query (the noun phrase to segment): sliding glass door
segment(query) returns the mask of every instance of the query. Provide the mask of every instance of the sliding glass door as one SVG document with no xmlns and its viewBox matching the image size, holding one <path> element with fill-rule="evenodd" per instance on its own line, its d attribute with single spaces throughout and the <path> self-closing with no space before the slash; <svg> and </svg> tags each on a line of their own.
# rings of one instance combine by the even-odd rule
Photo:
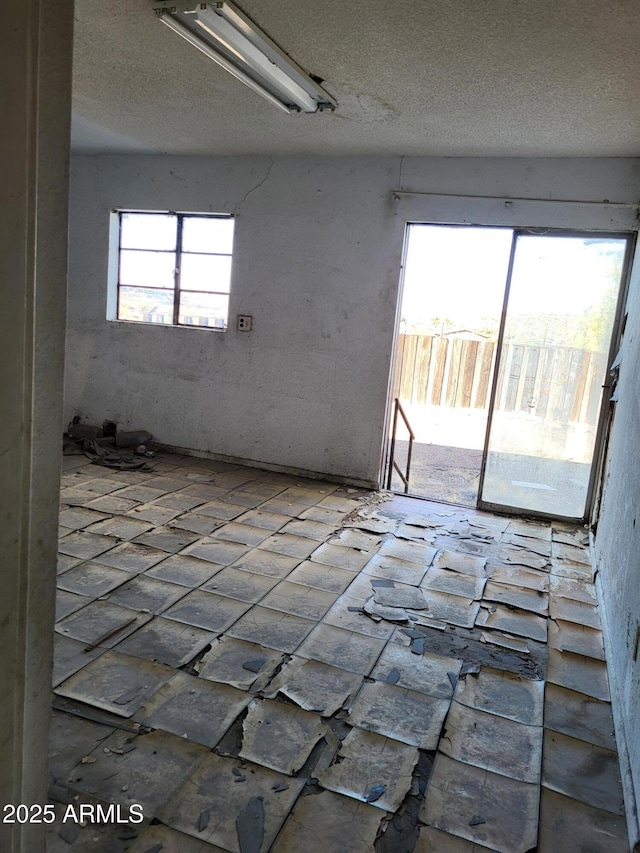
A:
<svg viewBox="0 0 640 853">
<path fill-rule="evenodd" d="M 604 386 L 607 381 L 608 362 L 629 241 L 627 236 L 583 235 L 558 232 L 538 233 L 515 231 L 513 239 L 498 350 L 498 363 L 493 385 L 479 505 L 514 509 L 547 515 L 580 519 L 585 516 L 592 486 L 592 468 L 598 440 Z"/>
</svg>

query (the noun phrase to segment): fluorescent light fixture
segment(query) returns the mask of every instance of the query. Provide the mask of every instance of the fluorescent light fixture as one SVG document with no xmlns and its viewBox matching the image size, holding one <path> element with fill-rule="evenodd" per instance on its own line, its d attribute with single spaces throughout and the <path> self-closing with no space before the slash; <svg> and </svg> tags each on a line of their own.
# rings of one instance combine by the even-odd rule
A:
<svg viewBox="0 0 640 853">
<path fill-rule="evenodd" d="M 180 10 L 174 6 L 155 9 L 163 23 L 254 91 L 285 112 L 302 111 L 308 113 L 335 108 L 336 102 L 275 44 L 267 35 L 262 32 L 230 1 L 203 3 Z"/>
</svg>

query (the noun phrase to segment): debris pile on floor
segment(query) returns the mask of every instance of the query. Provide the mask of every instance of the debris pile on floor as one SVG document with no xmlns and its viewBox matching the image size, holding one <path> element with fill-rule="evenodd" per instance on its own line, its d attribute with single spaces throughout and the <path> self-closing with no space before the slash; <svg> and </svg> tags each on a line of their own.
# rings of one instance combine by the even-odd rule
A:
<svg viewBox="0 0 640 853">
<path fill-rule="evenodd" d="M 50 794 L 59 818 L 48 830 L 49 852 L 144 853 L 316 853 L 489 851 L 550 853 L 562 848 L 619 853 L 628 849 L 597 602 L 584 531 L 567 525 L 524 521 L 214 462 L 158 453 L 153 472 L 108 469 L 78 456 L 66 457 L 62 491 Z M 129 823 L 72 826 L 62 820 L 68 804 L 118 805 Z M 131 806 L 140 806 L 145 819 L 134 822 Z"/>
</svg>

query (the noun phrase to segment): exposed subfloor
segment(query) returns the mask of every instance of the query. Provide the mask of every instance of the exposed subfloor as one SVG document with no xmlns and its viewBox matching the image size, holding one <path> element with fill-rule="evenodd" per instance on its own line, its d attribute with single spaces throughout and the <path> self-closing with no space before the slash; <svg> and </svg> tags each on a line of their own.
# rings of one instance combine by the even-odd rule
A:
<svg viewBox="0 0 640 853">
<path fill-rule="evenodd" d="M 48 829 L 48 850 L 106 853 L 250 853 L 469 852 L 616 853 L 629 850 L 598 609 L 585 532 L 569 526 L 531 522 L 193 458 L 160 455 L 149 473 L 119 472 L 93 465 L 81 456 L 66 457 L 62 492 L 50 795 L 59 817 Z M 75 823 L 80 804 L 119 806 L 107 824 Z M 143 811 L 143 823 L 114 823 L 137 813 Z"/>
</svg>

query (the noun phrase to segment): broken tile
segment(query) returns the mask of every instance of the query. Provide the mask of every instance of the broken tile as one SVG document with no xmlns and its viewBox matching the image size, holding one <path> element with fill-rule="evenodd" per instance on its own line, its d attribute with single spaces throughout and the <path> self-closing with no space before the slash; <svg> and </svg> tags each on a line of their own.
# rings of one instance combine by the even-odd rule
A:
<svg viewBox="0 0 640 853">
<path fill-rule="evenodd" d="M 56 624 L 56 631 L 62 634 L 81 641 L 88 645 L 99 645 L 104 648 L 109 648 L 117 644 L 151 619 L 151 615 L 104 601 L 95 601 L 89 603 L 83 608 L 77 611 Z"/>
<path fill-rule="evenodd" d="M 531 521 L 521 520 L 509 520 L 506 530 L 509 534 L 513 534 L 522 536 L 535 538 L 546 542 L 550 542 L 552 537 L 550 524 Z"/>
<path fill-rule="evenodd" d="M 254 605 L 228 632 L 229 636 L 250 641 L 263 643 L 269 647 L 289 653 L 293 653 L 313 627 L 315 622 L 291 614 L 278 611 L 259 605 Z"/>
<path fill-rule="evenodd" d="M 135 841 L 127 849 L 127 853 L 177 853 L 225 853 L 222 849 L 186 835 L 161 824 L 144 827 Z"/>
<path fill-rule="evenodd" d="M 207 537 L 202 539 L 185 549 L 184 553 L 220 565 L 226 566 L 238 560 L 249 551 L 248 546 L 237 543 L 219 540 L 211 537 Z"/>
<path fill-rule="evenodd" d="M 575 623 L 561 620 L 549 620 L 549 646 L 560 651 L 568 651 L 605 661 L 605 656 L 602 631 L 598 630 Z"/>
<path fill-rule="evenodd" d="M 370 557 L 370 553 L 339 545 L 334 545 L 326 543 L 319 546 L 315 542 L 315 549 L 311 555 L 311 560 L 314 562 L 336 567 L 349 571 L 360 571 L 366 564 Z"/>
<path fill-rule="evenodd" d="M 490 630 L 485 632 L 481 632 L 480 638 L 480 642 L 492 644 L 500 647 L 517 651 L 527 654 L 531 652 L 529 642 L 522 638 L 518 638 L 508 634 L 494 630 Z"/>
<path fill-rule="evenodd" d="M 303 657 L 321 661 L 340 668 L 363 675 L 368 675 L 384 646 L 386 641 L 321 623 L 310 634 L 298 650 L 298 655 Z"/>
<path fill-rule="evenodd" d="M 180 530 L 201 536 L 208 536 L 219 529 L 224 523 L 223 521 L 206 516 L 200 515 L 196 512 L 187 512 L 172 520 L 168 521 L 166 526 L 172 529 Z"/>
<path fill-rule="evenodd" d="M 610 700 L 606 666 L 603 662 L 566 651 L 561 652 L 550 647 L 547 681 L 604 701 Z"/>
<path fill-rule="evenodd" d="M 107 514 L 119 514 L 127 512 L 136 507 L 137 502 L 131 499 L 116 496 L 108 494 L 94 499 L 86 504 L 87 508 L 94 509 Z"/>
<path fill-rule="evenodd" d="M 544 736 L 544 745 L 542 767 L 542 784 L 546 787 L 599 809 L 623 816 L 625 812 L 618 762 L 617 753 L 566 735 L 554 731 L 546 730 Z"/>
<path fill-rule="evenodd" d="M 187 594 L 177 603 L 165 611 L 164 615 L 169 618 L 189 624 L 216 633 L 223 632 L 236 622 L 251 606 L 247 603 L 198 589 Z"/>
<path fill-rule="evenodd" d="M 100 747 L 94 751 L 95 762 L 78 766 L 68 775 L 68 782 L 71 788 L 92 795 L 99 793 L 105 801 L 118 803 L 128 807 L 133 801 L 142 806 L 146 818 L 150 820 L 171 797 L 173 792 L 192 769 L 209 754 L 205 747 L 161 731 L 155 731 L 144 735 L 134 736 L 118 730 L 104 741 Z"/>
<path fill-rule="evenodd" d="M 131 717 L 144 701 L 176 673 L 169 667 L 132 657 L 113 650 L 109 650 L 57 687 L 55 693 L 109 711 L 121 717 Z"/>
<path fill-rule="evenodd" d="M 428 615 L 434 619 L 463 627 L 472 628 L 480 608 L 479 601 L 451 594 L 429 590 L 425 590 L 425 595 L 428 605 L 429 611 Z"/>
<path fill-rule="evenodd" d="M 257 644 L 226 636 L 212 643 L 212 648 L 203 657 L 199 667 L 200 677 L 227 684 L 248 691 L 257 680 L 268 681 L 283 660 L 283 653 Z"/>
<path fill-rule="evenodd" d="M 80 763 L 82 758 L 88 755 L 115 731 L 113 727 L 101 724 L 69 714 L 54 710 L 51 719 L 51 730 L 49 756 L 49 770 L 52 777 L 57 780 L 65 779 L 70 771 Z"/>
<path fill-rule="evenodd" d="M 421 826 L 414 853 L 486 853 L 487 847 L 477 845 L 458 837 L 440 831 L 428 826 Z"/>
<path fill-rule="evenodd" d="M 74 566 L 78 565 L 81 561 L 79 558 L 72 557 L 68 555 L 58 553 L 57 558 L 57 573 L 61 574 Z"/>
<path fill-rule="evenodd" d="M 178 671 L 172 680 L 161 687 L 134 715 L 136 720 L 154 728 L 169 732 L 209 747 L 215 746 L 234 720 L 247 706 L 251 700 L 250 694 L 230 686 L 203 679 Z"/>
<path fill-rule="evenodd" d="M 233 562 L 233 567 L 281 579 L 290 574 L 300 563 L 299 558 L 273 552 L 265 551 L 257 548 L 248 551 Z"/>
<path fill-rule="evenodd" d="M 480 600 L 487 578 L 468 575 L 446 569 L 439 569 L 432 566 L 427 572 L 420 584 L 421 589 L 453 594 L 470 599 Z"/>
<path fill-rule="evenodd" d="M 276 610 L 280 610 L 310 619 L 319 620 L 336 600 L 336 594 L 316 589 L 312 587 L 284 580 L 279 582 L 262 600 L 262 605 Z"/>
<path fill-rule="evenodd" d="M 325 716 L 331 716 L 348 702 L 362 685 L 362 676 L 329 665 L 318 661 L 294 656 L 283 668 L 268 686 L 266 695 L 272 697 L 280 693 L 305 710 L 318 712 Z"/>
<path fill-rule="evenodd" d="M 548 594 L 512 585 L 489 581 L 485 588 L 483 599 L 487 601 L 501 603 L 513 608 L 517 608 L 541 615 L 546 615 L 548 610 Z"/>
<path fill-rule="evenodd" d="M 438 549 L 421 544 L 392 537 L 384 540 L 379 550 L 380 555 L 391 556 L 409 562 L 415 563 L 419 566 L 425 568 L 431 565 Z"/>
<path fill-rule="evenodd" d="M 544 723 L 547 728 L 612 751 L 616 751 L 616 746 L 611 705 L 609 702 L 604 702 L 549 682 L 546 687 L 545 696 L 545 714 Z"/>
<path fill-rule="evenodd" d="M 239 523 L 248 524 L 274 532 L 280 529 L 291 520 L 290 516 L 266 511 L 262 507 L 250 510 L 235 519 Z M 294 530 L 292 532 L 298 535 L 308 535 Z M 315 538 L 312 535 L 308 538 Z"/>
<path fill-rule="evenodd" d="M 210 753 L 190 774 L 158 813 L 159 820 L 175 829 L 218 846 L 231 853 L 241 853 L 236 824 L 237 819 L 245 810 L 250 798 L 261 797 L 264 811 L 264 841 L 261 850 L 269 849 L 305 783 L 305 779 L 293 779 L 263 767 L 252 767 L 253 772 L 246 773 L 242 784 L 234 784 L 236 777 L 232 771 L 238 767 L 237 761 Z M 208 810 L 215 816 L 202 830 L 198 831 L 198 820 L 203 811 Z M 279 787 L 283 784 L 288 786 L 283 789 Z"/>
<path fill-rule="evenodd" d="M 325 788 L 372 804 L 381 809 L 396 812 L 412 784 L 412 773 L 419 756 L 416 748 L 380 735 L 359 729 L 352 729 L 341 744 L 339 756 L 342 760 L 337 762 L 318 774 L 319 783 Z"/>
<path fill-rule="evenodd" d="M 502 563 L 497 563 L 489 559 L 487 566 L 487 573 L 494 582 L 504 583 L 514 585 L 541 592 L 548 592 L 550 585 L 550 576 L 545 572 L 520 566 Z"/>
<path fill-rule="evenodd" d="M 545 642 L 547 638 L 547 619 L 523 610 L 518 610 L 498 604 L 481 607 L 476 620 L 476 625 L 488 628 L 493 628 L 523 637 L 529 638 L 541 642 Z"/>
<path fill-rule="evenodd" d="M 316 744 L 325 735 L 325 728 L 318 715 L 286 703 L 265 699 L 255 699 L 249 708 L 248 713 L 243 722 L 243 737 L 240 757 L 290 776 L 302 767 Z"/>
<path fill-rule="evenodd" d="M 351 707 L 348 720 L 350 724 L 425 750 L 436 750 L 443 723 L 449 708 L 450 700 L 436 698 L 404 688 L 382 682 L 373 682 L 364 684 L 357 698 Z"/>
<path fill-rule="evenodd" d="M 304 851 L 304 853 L 328 853 L 328 851 L 348 851 L 348 853 L 370 853 L 373 849 L 381 819 L 381 814 L 378 808 L 326 790 L 315 796 L 301 797 L 296 804 L 273 848 L 273 853 L 291 853 L 291 851 Z"/>
<path fill-rule="evenodd" d="M 216 537 L 220 539 L 239 543 L 253 547 L 258 545 L 269 537 L 269 531 L 257 526 L 252 526 L 247 523 L 230 522 L 220 527 L 216 530 Z"/>
<path fill-rule="evenodd" d="M 448 550 L 444 550 L 434 563 L 434 568 L 445 569 L 459 572 L 463 574 L 481 577 L 485 576 L 485 568 L 487 561 L 485 557 L 479 557 Z"/>
<path fill-rule="evenodd" d="M 292 570 L 287 579 L 292 582 L 299 583 L 336 594 L 342 594 L 357 575 L 357 573 L 335 567 L 309 561 L 305 561 Z"/>
<path fill-rule="evenodd" d="M 547 559 L 551 558 L 552 547 L 550 541 L 544 541 L 540 539 L 530 537 L 516 534 L 511 534 L 508 529 L 499 539 L 502 543 L 524 549 L 529 552 L 538 555 Z"/>
<path fill-rule="evenodd" d="M 222 570 L 223 566 L 186 555 L 179 554 L 169 556 L 145 572 L 147 576 L 156 578 L 189 587 L 198 587 L 210 580 L 215 574 Z"/>
<path fill-rule="evenodd" d="M 410 608 L 416 610 L 425 610 L 429 609 L 429 605 L 425 596 L 421 590 L 411 586 L 397 585 L 392 588 L 379 586 L 375 588 L 375 602 L 383 607 L 406 608 Z"/>
<path fill-rule="evenodd" d="M 163 525 L 173 519 L 180 514 L 181 510 L 163 506 L 153 503 L 147 503 L 145 504 L 139 504 L 128 508 L 124 508 L 119 512 L 127 511 L 132 518 L 141 519 L 156 525 Z M 120 500 L 124 501 L 124 499 L 113 498 L 114 501 Z"/>
<path fill-rule="evenodd" d="M 120 497 L 138 501 L 144 503 L 153 501 L 163 496 L 167 490 L 150 487 L 142 485 L 132 485 L 122 488 L 120 483 L 120 489 L 114 493 L 114 497 Z"/>
<path fill-rule="evenodd" d="M 118 539 L 115 537 L 85 532 L 76 532 L 66 536 L 59 542 L 59 551 L 70 556 L 85 560 L 93 558 L 100 554 L 102 554 L 118 544 Z"/>
<path fill-rule="evenodd" d="M 394 631 L 394 625 L 384 621 L 375 621 L 361 611 L 364 604 L 363 599 L 354 598 L 346 594 L 340 597 L 325 615 L 322 622 L 326 624 L 374 637 L 387 640 Z M 357 608 L 357 610 L 349 608 Z"/>
<path fill-rule="evenodd" d="M 314 551 L 318 548 L 318 541 L 286 533 L 278 532 L 265 539 L 259 546 L 261 550 L 270 551 L 301 559 L 306 559 Z"/>
<path fill-rule="evenodd" d="M 595 606 L 597 603 L 597 595 L 595 585 L 583 579 L 570 578 L 557 575 L 551 573 L 550 582 L 550 588 L 552 593 L 557 596 L 578 601 Z"/>
<path fill-rule="evenodd" d="M 526 550 L 513 547 L 503 549 L 499 553 L 498 558 L 504 562 L 516 565 L 521 565 L 529 568 L 541 570 L 548 570 L 549 566 L 549 560 L 534 553 Z"/>
<path fill-rule="evenodd" d="M 203 590 L 214 592 L 243 601 L 253 603 L 259 601 L 278 583 L 278 579 L 232 567 L 225 567 L 209 581 L 201 586 Z"/>
<path fill-rule="evenodd" d="M 183 666 L 191 660 L 211 642 L 214 636 L 212 632 L 163 617 L 157 617 L 120 643 L 117 650 L 138 657 L 155 661 L 175 667 Z"/>
<path fill-rule="evenodd" d="M 99 521 L 109 518 L 109 515 L 89 508 L 81 507 L 72 507 L 61 511 L 59 517 L 59 524 L 73 531 L 85 528 Z"/>
<path fill-rule="evenodd" d="M 543 719 L 544 682 L 521 677 L 505 671 L 483 667 L 478 674 L 469 674 L 458 682 L 454 699 L 461 704 L 501 716 L 520 723 L 532 726 L 542 726 Z"/>
<path fill-rule="evenodd" d="M 444 733 L 438 747 L 441 752 L 456 760 L 524 782 L 539 783 L 543 731 L 541 726 L 525 725 L 507 718 L 466 706 L 454 701 L 447 717 Z"/>
<path fill-rule="evenodd" d="M 559 842 L 564 853 L 628 853 L 629 849 L 626 821 L 624 817 L 595 808 L 546 788 L 542 788 L 541 799 L 539 836 L 537 850 L 541 853 L 557 853 Z"/>
<path fill-rule="evenodd" d="M 132 578 L 130 574 L 122 570 L 102 565 L 91 561 L 87 561 L 68 569 L 63 575 L 58 578 L 58 588 L 93 598 L 104 595 Z"/>
<path fill-rule="evenodd" d="M 420 814 L 420 820 L 438 829 L 479 844 L 499 853 L 525 853 L 536 847 L 539 795 L 539 785 L 519 781 L 470 765 L 456 761 L 440 753 L 437 757 Z"/>
<path fill-rule="evenodd" d="M 463 662 L 457 659 L 428 653 L 418 656 L 411 653 L 410 649 L 394 642 L 389 642 L 385 648 L 371 674 L 377 681 L 386 681 L 390 670 L 395 669 L 400 673 L 396 684 L 438 698 L 448 699 L 452 697 L 456 681 Z"/>
<path fill-rule="evenodd" d="M 112 549 L 107 554 L 102 554 L 96 562 L 122 569 L 132 574 L 141 573 L 167 557 L 167 553 L 162 550 L 144 545 L 127 542 Z"/>
<path fill-rule="evenodd" d="M 587 566 L 591 566 L 589 551 L 587 547 L 580 547 L 573 545 L 565 544 L 561 542 L 554 541 L 552 545 L 552 555 L 554 560 L 563 561 L 569 561 Z"/>
<path fill-rule="evenodd" d="M 380 544 L 381 540 L 379 536 L 360 530 L 352 528 L 344 528 L 334 535 L 328 536 L 328 543 L 335 545 L 340 545 L 344 547 L 350 547 L 362 551 L 372 552 L 376 550 Z M 306 524 L 311 522 L 302 522 Z"/>
</svg>

